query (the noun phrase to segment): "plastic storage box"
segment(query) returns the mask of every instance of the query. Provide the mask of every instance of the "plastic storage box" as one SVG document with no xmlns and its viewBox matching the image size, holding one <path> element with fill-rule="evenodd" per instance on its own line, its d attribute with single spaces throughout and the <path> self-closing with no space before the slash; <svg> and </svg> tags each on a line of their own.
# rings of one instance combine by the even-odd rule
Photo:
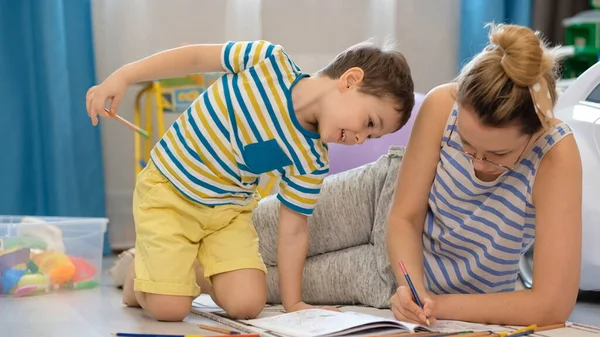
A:
<svg viewBox="0 0 600 337">
<path fill-rule="evenodd" d="M 31 217 L 27 216 L 0 216 L 0 296 L 12 296 L 16 297 L 41 294 L 55 291 L 94 288 L 99 285 L 102 267 L 102 257 L 104 234 L 109 219 L 101 218 Z"/>
</svg>

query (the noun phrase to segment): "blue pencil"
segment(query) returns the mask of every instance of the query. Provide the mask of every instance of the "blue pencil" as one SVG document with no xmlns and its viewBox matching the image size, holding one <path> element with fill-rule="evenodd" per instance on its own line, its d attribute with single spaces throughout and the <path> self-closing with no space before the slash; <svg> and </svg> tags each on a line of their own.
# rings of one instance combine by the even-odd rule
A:
<svg viewBox="0 0 600 337">
<path fill-rule="evenodd" d="M 402 261 L 398 261 L 399 264 L 407 282 L 414 298 L 418 306 L 422 308 L 424 307 L 418 295 L 405 266 L 403 262 Z M 428 317 L 426 317 L 426 321 L 427 325 L 431 325 L 430 324 Z"/>
</svg>

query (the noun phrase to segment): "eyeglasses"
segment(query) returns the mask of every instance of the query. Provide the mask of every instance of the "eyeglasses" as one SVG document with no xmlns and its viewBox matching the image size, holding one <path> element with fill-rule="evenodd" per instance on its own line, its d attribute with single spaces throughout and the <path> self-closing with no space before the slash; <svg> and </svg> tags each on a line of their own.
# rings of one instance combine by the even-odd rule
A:
<svg viewBox="0 0 600 337">
<path fill-rule="evenodd" d="M 472 153 L 464 150 L 463 148 L 458 146 L 458 143 L 452 141 L 452 136 L 456 127 L 456 117 L 450 133 L 446 141 L 446 145 L 451 148 L 461 153 L 466 156 L 471 160 L 476 160 L 493 167 L 503 172 L 512 171 L 514 166 L 519 162 L 532 138 L 533 135 L 530 135 L 529 139 L 523 148 L 521 153 L 517 159 L 511 167 L 491 161 L 484 157 L 481 158 L 477 158 L 476 153 Z"/>
</svg>

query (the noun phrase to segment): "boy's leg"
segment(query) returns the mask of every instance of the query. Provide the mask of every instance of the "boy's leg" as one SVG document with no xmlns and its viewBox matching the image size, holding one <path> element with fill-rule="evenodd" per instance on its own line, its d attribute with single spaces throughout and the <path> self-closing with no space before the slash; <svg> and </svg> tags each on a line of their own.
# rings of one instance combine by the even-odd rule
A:
<svg viewBox="0 0 600 337">
<path fill-rule="evenodd" d="M 133 266 L 124 286 L 123 301 L 128 306 L 141 306 L 156 319 L 162 321 L 181 321 L 189 314 L 192 300 L 201 293 L 196 281 L 195 263 L 200 240 L 205 234 L 198 223 L 206 220 L 203 216 L 210 216 L 208 212 L 201 213 L 196 211 L 191 217 L 190 205 L 151 163 L 139 175 L 135 190 L 133 207 L 136 230 L 136 248 Z"/>
<path fill-rule="evenodd" d="M 264 308 L 267 296 L 266 267 L 259 253 L 259 247 L 258 236 L 252 223 L 252 211 L 257 204 L 253 203 L 247 207 L 221 206 L 216 208 L 211 225 L 221 224 L 219 229 L 204 238 L 201 243 L 198 258 L 204 270 L 204 277 L 210 280 L 213 288 L 211 295 L 214 301 L 232 317 L 238 319 L 248 319 L 256 317 Z"/>
</svg>

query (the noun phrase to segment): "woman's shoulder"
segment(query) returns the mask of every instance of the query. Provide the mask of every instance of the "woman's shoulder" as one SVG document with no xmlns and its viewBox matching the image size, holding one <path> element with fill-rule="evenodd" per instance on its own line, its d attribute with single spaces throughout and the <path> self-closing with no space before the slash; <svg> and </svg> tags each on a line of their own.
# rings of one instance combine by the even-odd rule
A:
<svg viewBox="0 0 600 337">
<path fill-rule="evenodd" d="M 427 121 L 427 124 L 431 126 L 439 124 L 443 127 L 447 121 L 450 114 L 455 106 L 456 98 L 456 93 L 457 87 L 456 83 L 446 83 L 433 88 L 426 94 L 418 114 L 420 118 L 418 119 Z"/>
<path fill-rule="evenodd" d="M 536 174 L 534 186 L 534 198 L 539 187 L 547 184 L 552 181 L 573 178 L 577 181 L 581 179 L 582 167 L 580 152 L 573 133 L 567 133 L 558 139 L 555 138 L 552 146 L 544 155 L 540 163 Z M 553 132 L 554 135 L 563 134 L 564 132 L 564 123 L 556 119 L 553 124 L 553 128 L 562 128 L 563 132 Z M 568 177 L 573 175 L 576 177 Z"/>
<path fill-rule="evenodd" d="M 554 145 L 550 148 L 544 156 L 540 165 L 554 165 L 562 162 L 566 160 L 574 160 L 580 163 L 580 155 L 578 147 L 572 132 L 567 132 L 568 126 L 562 121 L 558 119 L 554 119 L 551 125 L 551 130 L 546 133 L 546 135 L 552 137 Z"/>
</svg>

